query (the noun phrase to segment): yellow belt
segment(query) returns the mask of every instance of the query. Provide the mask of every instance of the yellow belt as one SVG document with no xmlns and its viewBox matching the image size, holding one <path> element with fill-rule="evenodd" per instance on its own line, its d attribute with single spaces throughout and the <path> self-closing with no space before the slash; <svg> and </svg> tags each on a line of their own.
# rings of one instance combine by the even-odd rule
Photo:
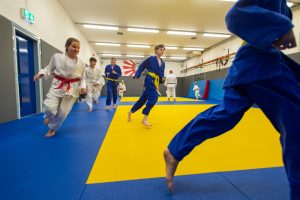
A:
<svg viewBox="0 0 300 200">
<path fill-rule="evenodd" d="M 247 42 L 243 40 L 241 46 L 245 46 L 243 45 L 247 44 Z"/>
<path fill-rule="evenodd" d="M 152 72 L 148 72 L 148 73 L 154 80 L 154 84 L 156 88 L 157 89 L 158 89 L 159 83 L 159 76 Z"/>
<path fill-rule="evenodd" d="M 112 81 L 116 81 L 117 82 L 119 80 L 115 79 L 107 78 L 105 79 Z"/>
</svg>

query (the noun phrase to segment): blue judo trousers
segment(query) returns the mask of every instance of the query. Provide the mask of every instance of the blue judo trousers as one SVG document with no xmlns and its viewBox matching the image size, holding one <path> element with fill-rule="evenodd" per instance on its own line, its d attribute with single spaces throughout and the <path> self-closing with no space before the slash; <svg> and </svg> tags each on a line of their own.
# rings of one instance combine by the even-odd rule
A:
<svg viewBox="0 0 300 200">
<path fill-rule="evenodd" d="M 107 78 L 107 94 L 106 105 L 109 106 L 111 105 L 112 98 L 113 100 L 113 104 L 116 104 L 117 100 L 117 95 L 118 79 L 122 74 L 120 66 L 116 65 L 112 66 L 113 65 L 107 65 L 105 69 L 105 74 Z M 113 69 L 116 73 L 117 74 L 113 74 L 112 71 Z"/>
<path fill-rule="evenodd" d="M 224 83 L 224 97 L 221 103 L 201 113 L 190 122 L 173 138 L 168 147 L 172 155 L 179 161 L 191 152 L 193 148 L 206 140 L 220 135 L 230 130 L 240 121 L 244 114 L 254 103 L 258 105 L 280 134 L 280 141 L 282 148 L 284 165 L 290 185 L 290 196 L 292 200 L 300 200 L 300 132 L 299 128 L 300 110 L 300 88 L 298 84 L 300 77 L 300 66 L 278 50 L 271 46 L 272 42 L 279 38 L 293 28 L 291 21 L 292 15 L 290 10 L 286 4 L 286 0 L 239 0 L 231 9 L 226 17 L 226 23 L 229 30 L 243 39 L 248 43 L 241 47 L 238 51 Z"/>
<path fill-rule="evenodd" d="M 142 113 L 145 115 L 149 115 L 150 112 L 156 103 L 158 99 L 158 94 L 156 90 L 156 88 L 154 84 L 154 78 L 148 74 L 145 76 L 144 87 L 142 94 L 139 99 L 133 106 L 131 110 L 132 114 L 138 110 L 146 103 L 146 107 L 143 109 Z M 161 59 L 161 63 L 160 67 L 156 56 L 151 56 L 146 59 L 146 60 L 142 62 L 135 74 L 134 77 L 139 79 L 142 73 L 145 69 L 149 72 L 153 72 L 157 77 L 158 75 L 160 83 L 162 83 L 162 80 L 164 76 L 165 63 Z"/>
</svg>

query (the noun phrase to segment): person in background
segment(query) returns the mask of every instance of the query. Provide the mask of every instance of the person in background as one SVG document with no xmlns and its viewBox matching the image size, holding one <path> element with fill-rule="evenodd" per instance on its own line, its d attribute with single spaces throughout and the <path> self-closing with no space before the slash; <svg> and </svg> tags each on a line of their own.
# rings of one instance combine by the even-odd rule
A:
<svg viewBox="0 0 300 200">
<path fill-rule="evenodd" d="M 113 108 L 115 108 L 118 106 L 116 105 L 117 99 L 117 93 L 118 79 L 121 75 L 122 77 L 122 72 L 120 66 L 116 64 L 116 58 L 112 57 L 114 58 L 111 58 L 111 64 L 106 66 L 105 71 L 106 78 L 107 82 L 107 93 L 106 106 L 106 110 L 109 110 L 111 106 L 111 101 L 113 101 Z"/>
<path fill-rule="evenodd" d="M 174 102 L 176 102 L 176 93 L 177 79 L 175 75 L 174 75 L 172 70 L 170 70 L 168 75 L 166 76 L 165 85 L 167 87 L 167 91 L 166 94 L 167 92 L 168 101 L 170 101 L 170 97 L 171 95 L 174 99 Z"/>
</svg>

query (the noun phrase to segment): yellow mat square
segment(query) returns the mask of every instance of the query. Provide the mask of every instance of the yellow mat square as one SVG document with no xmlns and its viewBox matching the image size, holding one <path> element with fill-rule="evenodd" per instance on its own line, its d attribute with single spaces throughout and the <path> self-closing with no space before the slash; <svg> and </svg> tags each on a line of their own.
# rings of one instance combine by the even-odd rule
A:
<svg viewBox="0 0 300 200">
<path fill-rule="evenodd" d="M 138 97 L 124 97 L 119 101 L 124 102 L 135 102 L 140 98 Z M 192 99 L 192 98 L 176 97 L 176 101 L 179 102 L 198 101 L 202 101 L 200 100 Z M 158 102 L 167 102 L 168 100 L 168 98 L 166 97 L 161 97 L 161 96 L 158 98 Z M 172 98 L 171 96 L 170 101 L 173 101 L 173 97 Z"/>
<path fill-rule="evenodd" d="M 131 123 L 127 122 L 127 113 L 132 106 L 119 106 L 116 112 L 95 162 L 87 182 L 87 184 L 151 178 L 165 176 L 165 168 L 162 153 L 171 139 L 180 129 L 200 112 L 208 108 L 213 105 L 156 105 L 150 114 L 149 121 L 154 125 L 150 128 L 145 128 L 140 122 L 142 119 L 141 111 L 133 114 Z M 194 151 L 181 162 L 175 175 L 197 174 L 202 173 L 222 171 L 229 171 L 270 167 L 282 166 L 281 155 L 281 151 L 278 134 L 267 119 L 263 114 L 260 109 L 252 108 L 245 115 L 239 124 L 232 130 L 221 136 L 209 140 L 194 149 Z"/>
</svg>

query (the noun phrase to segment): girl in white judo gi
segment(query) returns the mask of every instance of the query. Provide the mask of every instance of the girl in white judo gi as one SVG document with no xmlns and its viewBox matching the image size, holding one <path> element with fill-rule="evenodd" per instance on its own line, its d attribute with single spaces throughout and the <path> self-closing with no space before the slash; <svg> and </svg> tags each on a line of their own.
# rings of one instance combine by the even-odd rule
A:
<svg viewBox="0 0 300 200">
<path fill-rule="evenodd" d="M 80 40 L 73 38 L 68 38 L 65 44 L 66 52 L 62 54 L 61 53 L 57 53 L 53 55 L 48 66 L 41 70 L 34 76 L 34 80 L 38 80 L 42 77 L 48 78 L 53 77 L 52 83 L 43 104 L 44 120 L 44 124 L 48 126 L 49 130 L 45 137 L 51 137 L 55 135 L 57 131 L 60 127 L 70 111 L 78 95 L 80 89 L 81 94 L 86 94 L 86 84 L 84 78 L 82 78 L 84 73 L 85 65 L 77 56 L 79 52 L 80 46 Z"/>
<path fill-rule="evenodd" d="M 124 82 L 124 80 L 122 80 L 121 83 L 119 83 L 117 90 L 118 88 L 118 93 L 121 98 L 123 98 L 123 96 L 126 91 L 126 86 Z"/>
<path fill-rule="evenodd" d="M 84 74 L 87 86 L 87 97 L 86 101 L 89 107 L 89 110 L 87 111 L 91 112 L 92 110 L 93 104 L 93 100 L 97 105 L 98 103 L 98 99 L 100 96 L 100 95 L 103 85 L 105 85 L 105 83 L 104 79 L 101 75 L 101 70 L 97 67 L 96 66 L 97 61 L 96 58 L 92 57 L 91 57 L 89 61 L 90 61 L 90 65 L 85 69 L 85 73 Z"/>
</svg>

